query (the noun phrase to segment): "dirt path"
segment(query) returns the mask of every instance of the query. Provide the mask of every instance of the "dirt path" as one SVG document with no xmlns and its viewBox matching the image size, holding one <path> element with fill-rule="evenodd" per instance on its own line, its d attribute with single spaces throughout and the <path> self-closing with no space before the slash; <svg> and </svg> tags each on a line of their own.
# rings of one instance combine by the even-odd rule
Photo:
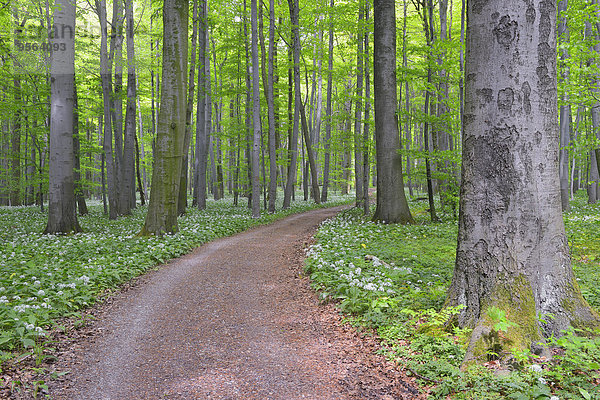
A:
<svg viewBox="0 0 600 400">
<path fill-rule="evenodd" d="M 414 390 L 396 368 L 371 352 L 370 343 L 343 325 L 331 306 L 320 306 L 304 278 L 299 277 L 301 250 L 316 227 L 322 220 L 335 214 L 340 208 L 313 211 L 295 216 L 231 237 L 212 242 L 144 277 L 133 288 L 118 295 L 103 307 L 83 338 L 74 340 L 60 358 L 55 369 L 72 371 L 62 379 L 50 384 L 50 395 L 56 399 L 108 400 L 135 399 L 333 399 L 393 399 L 416 398 Z"/>
</svg>

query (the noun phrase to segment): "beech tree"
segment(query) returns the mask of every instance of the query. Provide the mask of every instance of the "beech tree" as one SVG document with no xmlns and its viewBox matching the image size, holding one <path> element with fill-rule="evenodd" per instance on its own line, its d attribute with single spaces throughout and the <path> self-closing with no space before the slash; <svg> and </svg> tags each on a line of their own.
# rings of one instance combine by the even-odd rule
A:
<svg viewBox="0 0 600 400">
<path fill-rule="evenodd" d="M 56 0 L 54 15 L 54 30 L 50 39 L 50 45 L 58 45 L 59 50 L 52 52 L 51 63 L 51 94 L 50 123 L 49 192 L 48 223 L 44 233 L 52 234 L 57 233 L 68 233 L 81 231 L 77 218 L 74 185 L 74 154 L 73 150 L 75 90 L 74 86 L 75 66 L 74 58 L 75 54 L 75 20 L 76 6 L 72 0 Z"/>
<path fill-rule="evenodd" d="M 373 219 L 390 223 L 409 223 L 413 221 L 404 192 L 404 186 L 402 172 L 402 160 L 399 153 L 400 143 L 396 113 L 397 101 L 396 64 L 395 1 L 391 0 L 374 0 L 374 104 L 377 168 L 377 206 Z"/>
<path fill-rule="evenodd" d="M 180 178 L 183 158 L 186 124 L 186 79 L 188 55 L 188 0 L 165 0 L 163 11 L 163 59 L 161 97 L 156 143 L 154 154 L 154 166 L 149 204 L 144 226 L 141 231 L 141 235 L 161 235 L 165 233 L 174 233 L 178 231 L 177 219 L 178 215 L 178 201 Z"/>
<path fill-rule="evenodd" d="M 536 0 L 529 2 L 512 0 L 501 2 L 468 2 L 467 9 L 465 107 L 459 228 L 456 263 L 447 303 L 451 306 L 464 306 L 457 318 L 460 326 L 474 328 L 465 361 L 475 360 L 486 354 L 493 339 L 493 321 L 490 313 L 492 308 L 501 309 L 516 325 L 497 341 L 500 346 L 543 351 L 543 339 L 572 325 L 580 328 L 600 326 L 600 318 L 583 299 L 572 271 L 562 216 L 558 169 L 558 125 L 555 23 L 557 10 L 555 2 Z"/>
</svg>

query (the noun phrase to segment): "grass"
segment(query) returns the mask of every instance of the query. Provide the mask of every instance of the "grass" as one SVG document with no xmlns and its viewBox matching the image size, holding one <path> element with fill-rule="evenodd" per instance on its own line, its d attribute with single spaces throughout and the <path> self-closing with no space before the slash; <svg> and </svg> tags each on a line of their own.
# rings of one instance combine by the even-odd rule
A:
<svg viewBox="0 0 600 400">
<path fill-rule="evenodd" d="M 203 211 L 190 207 L 186 215 L 179 219 L 180 232 L 162 237 L 137 237 L 144 220 L 146 208 L 141 206 L 133 211 L 133 215 L 111 221 L 102 214 L 102 208 L 99 204 L 90 206 L 90 214 L 79 218 L 84 233 L 69 235 L 41 235 L 47 221 L 47 214 L 34 207 L 0 207 L 0 373 L 3 362 L 16 356 L 27 349 L 37 349 L 44 343 L 48 329 L 52 328 L 58 318 L 73 316 L 125 282 L 170 259 L 177 257 L 206 242 L 242 231 L 256 225 L 265 224 L 292 214 L 315 208 L 348 203 L 351 197 L 334 196 L 326 205 L 318 206 L 312 202 L 293 202 L 289 209 L 271 214 L 263 212 L 259 219 L 252 219 L 250 210 L 243 205 L 234 206 L 232 200 L 208 201 L 207 209 Z"/>
<path fill-rule="evenodd" d="M 551 343 L 562 350 L 552 361 L 537 358 L 527 352 L 513 352 L 512 373 L 500 376 L 492 372 L 498 366 L 493 362 L 464 371 L 460 369 L 470 331 L 446 326 L 445 322 L 459 310 L 442 308 L 453 273 L 458 223 L 448 215 L 436 224 L 430 223 L 426 202 L 413 200 L 409 203 L 417 224 L 404 226 L 376 224 L 364 218 L 358 210 L 351 210 L 323 223 L 317 236 L 317 242 L 307 253 L 306 269 L 322 298 L 338 301 L 341 309 L 350 314 L 354 324 L 376 329 L 388 357 L 407 367 L 409 372 L 419 377 L 430 397 L 438 399 L 599 399 L 600 339 L 584 338 L 569 332 L 561 338 L 551 338 Z M 584 197 L 579 196 L 572 203 L 572 209 L 564 215 L 575 272 L 585 298 L 595 309 L 600 309 L 600 205 L 587 205 Z M 498 326 L 509 327 L 511 322 L 504 317 Z"/>
</svg>

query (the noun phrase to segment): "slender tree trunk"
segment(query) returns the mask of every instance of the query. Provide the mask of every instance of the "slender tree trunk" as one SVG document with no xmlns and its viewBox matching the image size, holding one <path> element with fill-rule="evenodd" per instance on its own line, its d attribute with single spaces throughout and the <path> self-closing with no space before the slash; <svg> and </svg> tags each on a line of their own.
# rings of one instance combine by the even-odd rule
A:
<svg viewBox="0 0 600 400">
<path fill-rule="evenodd" d="M 252 161 L 251 165 L 252 173 L 252 214 L 253 218 L 260 218 L 260 156 L 261 134 L 260 107 L 260 67 L 258 57 L 257 0 L 251 0 L 251 21 L 252 39 L 251 43 L 252 65 L 252 78 L 253 130 Z"/>
<path fill-rule="evenodd" d="M 402 160 L 398 151 L 401 147 L 396 116 L 397 97 L 396 64 L 396 55 L 395 4 L 394 0 L 374 0 L 374 100 L 377 170 L 377 207 L 373 219 L 390 223 L 409 223 L 413 222 L 404 191 L 402 172 Z"/>
<path fill-rule="evenodd" d="M 332 115 L 332 102 L 333 80 L 333 58 L 334 28 L 333 10 L 335 5 L 334 0 L 331 0 L 329 10 L 329 24 L 330 22 L 329 31 L 328 64 L 327 96 L 326 115 L 326 129 L 324 145 L 324 155 L 323 184 L 321 196 L 321 201 L 325 203 L 328 199 L 328 192 L 330 176 L 330 155 L 331 141 Z"/>
<path fill-rule="evenodd" d="M 129 195 L 130 187 L 125 188 L 124 146 L 123 139 L 123 109 L 122 105 L 123 89 L 123 29 L 124 13 L 122 1 L 113 1 L 112 32 L 110 46 L 110 57 L 112 61 L 111 65 L 114 66 L 114 92 L 112 96 L 111 119 L 113 126 L 114 146 L 113 151 L 115 166 L 114 170 L 115 174 L 115 198 L 117 215 L 124 215 L 130 212 L 127 206 Z"/>
<path fill-rule="evenodd" d="M 407 46 L 407 6 L 408 0 L 404 0 L 403 5 L 404 18 L 403 19 L 403 65 L 405 73 L 404 79 L 405 99 L 405 121 L 404 119 L 405 147 L 407 152 L 406 159 L 406 169 L 407 183 L 409 191 L 409 195 L 413 197 L 413 186 L 411 178 L 411 160 L 410 153 L 411 143 L 410 118 L 410 101 L 409 82 L 407 74 L 408 67 Z"/>
<path fill-rule="evenodd" d="M 48 221 L 44 233 L 48 234 L 81 232 L 76 213 L 76 207 L 74 187 L 74 164 L 73 155 L 74 107 L 75 93 L 74 89 L 75 71 L 75 53 L 74 49 L 75 39 L 75 24 L 76 6 L 73 0 L 57 0 L 53 23 L 64 34 L 53 37 L 50 41 L 51 45 L 63 46 L 65 50 L 52 53 L 51 62 L 51 84 L 50 133 L 49 198 Z"/>
<path fill-rule="evenodd" d="M 560 139 L 559 162 L 559 168 L 561 195 L 561 200 L 562 210 L 565 211 L 569 209 L 570 188 L 569 183 L 569 156 L 568 147 L 570 143 L 571 112 L 571 108 L 568 103 L 568 95 L 564 94 L 563 103 L 560 107 L 559 117 L 560 121 Z M 563 43 L 567 42 L 568 31 L 566 13 L 568 6 L 568 0 L 562 0 L 558 2 L 559 21 L 557 32 L 559 42 Z M 563 63 L 569 56 L 567 50 L 563 49 L 560 53 L 560 58 Z M 566 65 L 563 74 L 558 78 L 562 81 L 568 79 L 568 71 Z"/>
<path fill-rule="evenodd" d="M 269 134 L 269 198 L 268 211 L 272 213 L 275 212 L 277 193 L 277 145 L 274 94 L 274 62 L 276 50 L 275 45 L 275 7 L 274 0 L 270 0 L 269 5 L 269 23 L 268 78 L 266 89 L 268 112 Z"/>
<path fill-rule="evenodd" d="M 178 231 L 177 223 L 179 186 L 182 166 L 186 124 L 186 78 L 188 59 L 188 17 L 189 7 L 188 0 L 165 0 L 163 12 L 163 59 L 161 98 L 156 146 L 154 156 L 154 164 L 150 200 L 144 226 L 140 235 L 161 235 L 167 233 L 174 233 Z"/>
<path fill-rule="evenodd" d="M 106 169 L 106 185 L 108 201 L 108 211 L 110 219 L 116 219 L 118 215 L 116 189 L 116 168 L 113 155 L 113 143 L 112 118 L 111 111 L 112 81 L 110 59 L 108 53 L 108 36 L 107 23 L 106 0 L 98 0 L 96 3 L 99 16 L 101 31 L 100 66 L 103 97 L 103 145 L 104 161 Z"/>
<path fill-rule="evenodd" d="M 283 210 L 289 208 L 294 190 L 294 184 L 296 180 L 297 159 L 298 153 L 297 149 L 298 141 L 300 109 L 302 103 L 300 85 L 300 74 L 299 70 L 300 56 L 299 21 L 299 9 L 298 0 L 288 0 L 292 29 L 293 76 L 294 88 L 295 93 L 294 104 L 293 123 L 292 134 L 290 138 L 290 164 L 288 170 L 287 182 L 284 194 Z"/>
<path fill-rule="evenodd" d="M 206 86 L 205 65 L 207 58 L 207 53 L 208 47 L 206 39 L 207 25 L 207 7 L 206 0 L 200 0 L 199 12 L 198 51 L 198 76 L 196 124 L 195 165 L 196 174 L 195 191 L 195 203 L 198 208 L 202 210 L 206 208 L 206 174 L 208 155 L 208 133 L 206 129 L 206 108 L 207 101 L 206 94 L 207 84 Z"/>
<path fill-rule="evenodd" d="M 365 215 L 369 215 L 370 211 L 369 196 L 369 156 L 370 126 L 369 118 L 370 118 L 370 74 L 369 67 L 370 63 L 369 50 L 369 30 L 365 28 L 364 35 L 364 63 L 365 85 L 365 99 L 363 137 L 363 159 L 362 163 L 363 181 L 362 187 L 363 189 L 363 211 Z M 365 21 L 368 25 L 369 19 L 369 0 L 365 4 Z"/>
<path fill-rule="evenodd" d="M 363 147 L 363 138 L 361 134 L 362 120 L 361 122 L 362 108 L 363 84 L 363 68 L 364 66 L 363 55 L 364 6 L 363 2 L 359 1 L 357 36 L 357 74 L 354 129 L 354 152 L 355 158 L 354 162 L 356 207 L 363 208 L 363 174 L 364 174 L 362 161 Z"/>
<path fill-rule="evenodd" d="M 125 5 L 127 47 L 127 101 L 126 108 L 122 171 L 122 180 L 120 190 L 121 194 L 121 210 L 123 215 L 127 215 L 131 214 L 131 210 L 136 207 L 135 174 L 135 154 L 136 132 L 136 102 L 137 96 L 135 58 L 134 33 L 133 0 L 126 0 Z"/>
<path fill-rule="evenodd" d="M 193 7 L 193 24 L 191 46 L 191 55 L 188 79 L 188 87 L 186 111 L 186 129 L 184 141 L 184 156 L 180 181 L 180 185 L 178 201 L 178 211 L 179 215 L 185 214 L 187 206 L 188 172 L 190 144 L 191 140 L 192 120 L 192 116 L 194 100 L 195 86 L 196 52 L 196 45 L 198 37 L 198 0 L 194 0 Z"/>
<path fill-rule="evenodd" d="M 74 90 L 73 119 L 73 147 L 74 169 L 74 188 L 77 207 L 79 211 L 79 215 L 84 215 L 88 214 L 88 211 L 81 183 L 81 177 L 80 148 L 79 125 L 79 116 L 77 92 L 77 87 L 76 85 L 75 76 L 73 76 L 74 80 L 73 85 Z"/>
</svg>

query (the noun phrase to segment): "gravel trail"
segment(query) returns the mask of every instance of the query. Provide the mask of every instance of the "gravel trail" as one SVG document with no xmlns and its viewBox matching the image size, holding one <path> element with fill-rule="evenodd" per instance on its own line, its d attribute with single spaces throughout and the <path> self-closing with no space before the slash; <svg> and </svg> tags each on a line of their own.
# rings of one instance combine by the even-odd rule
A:
<svg viewBox="0 0 600 400">
<path fill-rule="evenodd" d="M 308 287 L 307 279 L 300 277 L 302 250 L 320 222 L 342 210 L 338 207 L 300 214 L 230 237 L 211 242 L 147 275 L 137 285 L 113 298 L 89 329 L 89 333 L 70 345 L 69 356 L 60 358 L 55 369 L 71 372 L 49 386 L 51 397 L 56 399 L 108 400 L 135 399 L 280 399 L 284 400 L 307 399 L 392 399 L 417 398 L 416 392 L 397 371 L 379 358 L 375 360 L 356 333 L 343 327 L 331 306 L 322 306 Z"/>
</svg>

